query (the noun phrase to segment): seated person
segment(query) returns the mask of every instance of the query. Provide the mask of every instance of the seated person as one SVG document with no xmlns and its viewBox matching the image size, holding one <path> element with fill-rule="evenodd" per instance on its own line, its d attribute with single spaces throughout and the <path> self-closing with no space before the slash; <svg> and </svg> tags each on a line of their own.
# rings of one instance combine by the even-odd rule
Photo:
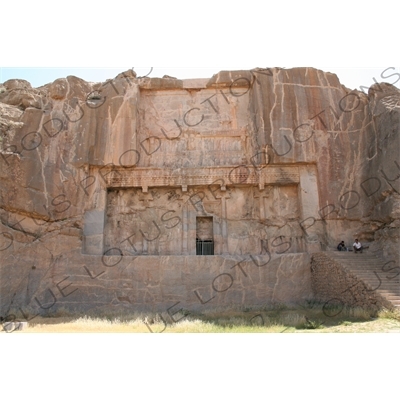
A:
<svg viewBox="0 0 400 400">
<path fill-rule="evenodd" d="M 359 252 L 361 253 L 363 252 L 363 248 L 362 244 L 357 240 L 359 239 L 355 239 L 355 244 L 354 242 L 353 246 L 355 253 Z"/>
<path fill-rule="evenodd" d="M 345 245 L 344 241 L 343 241 L 339 243 L 337 247 L 337 250 L 340 251 L 347 251 L 347 249 Z"/>
</svg>

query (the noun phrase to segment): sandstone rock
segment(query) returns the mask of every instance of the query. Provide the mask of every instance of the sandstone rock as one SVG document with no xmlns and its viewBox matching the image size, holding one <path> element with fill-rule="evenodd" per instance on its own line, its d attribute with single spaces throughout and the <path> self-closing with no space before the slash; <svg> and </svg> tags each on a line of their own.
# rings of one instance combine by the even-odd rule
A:
<svg viewBox="0 0 400 400">
<path fill-rule="evenodd" d="M 64 78 L 60 78 L 55 81 L 50 85 L 49 90 L 49 95 L 52 99 L 57 100 L 61 100 L 65 98 L 68 91 L 68 84 L 66 79 Z"/>
<path fill-rule="evenodd" d="M 20 79 L 12 79 L 3 83 L 4 87 L 8 90 L 21 89 L 27 90 L 31 90 L 32 88 L 31 84 L 28 81 Z"/>
<path fill-rule="evenodd" d="M 0 93 L 0 102 L 11 105 L 16 106 L 22 109 L 25 109 L 29 107 L 41 108 L 42 104 L 42 100 L 40 94 L 34 90 L 22 89 L 12 89 Z"/>
<path fill-rule="evenodd" d="M 126 71 L 119 74 L 114 78 L 116 79 L 133 79 L 137 77 L 137 76 L 136 72 L 132 69 L 130 69 Z"/>
<path fill-rule="evenodd" d="M 23 126 L 24 123 L 18 122 L 23 112 L 18 108 L 7 105 L 3 103 L 0 103 L 0 151 L 5 152 L 11 150 L 11 143 L 17 130 Z"/>
<path fill-rule="evenodd" d="M 69 76 L 65 78 L 58 79 L 51 84 L 47 85 L 48 94 L 51 99 L 58 100 L 62 100 L 68 98 L 69 100 L 73 99 L 77 99 L 85 101 L 87 96 L 92 90 L 92 85 L 79 78 L 74 76 Z"/>
<path fill-rule="evenodd" d="M 398 148 L 400 139 L 399 106 L 400 91 L 391 85 L 373 86 L 368 95 L 342 86 L 335 75 L 311 68 L 258 68 L 251 71 L 223 71 L 208 79 L 137 78 L 131 70 L 105 82 L 92 84 L 71 75 L 35 90 L 21 81 L 9 81 L 0 95 L 0 124 L 2 143 L 0 158 L 0 249 L 2 260 L 0 267 L 1 312 L 7 310 L 15 293 L 14 306 L 28 312 L 45 314 L 65 309 L 74 312 L 96 309 L 164 310 L 178 302 L 187 308 L 300 302 L 312 296 L 309 263 L 311 253 L 336 247 L 341 239 L 350 245 L 356 236 L 371 242 L 370 249 L 397 261 L 400 216 Z M 207 248 L 215 254 L 207 256 L 195 255 Z"/>
<path fill-rule="evenodd" d="M 92 91 L 92 87 L 90 83 L 88 83 L 82 79 L 74 76 L 69 76 L 68 75 L 67 80 L 69 87 L 68 99 L 72 99 L 76 98 L 83 101 L 86 101 L 87 95 Z"/>
</svg>

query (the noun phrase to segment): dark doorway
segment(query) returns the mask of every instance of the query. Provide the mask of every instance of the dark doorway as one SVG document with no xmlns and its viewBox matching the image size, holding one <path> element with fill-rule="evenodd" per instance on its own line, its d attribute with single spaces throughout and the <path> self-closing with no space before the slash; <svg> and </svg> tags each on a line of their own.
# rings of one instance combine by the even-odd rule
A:
<svg viewBox="0 0 400 400">
<path fill-rule="evenodd" d="M 214 250 L 213 229 L 213 217 L 196 217 L 196 255 L 214 255 Z"/>
</svg>

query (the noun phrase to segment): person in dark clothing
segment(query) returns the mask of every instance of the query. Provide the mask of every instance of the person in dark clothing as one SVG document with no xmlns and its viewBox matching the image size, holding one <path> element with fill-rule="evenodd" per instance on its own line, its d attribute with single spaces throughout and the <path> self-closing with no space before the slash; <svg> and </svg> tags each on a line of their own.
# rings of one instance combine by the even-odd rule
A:
<svg viewBox="0 0 400 400">
<path fill-rule="evenodd" d="M 337 247 L 337 250 L 340 251 L 347 251 L 347 249 L 345 245 L 344 241 L 343 241 L 339 243 Z"/>
</svg>

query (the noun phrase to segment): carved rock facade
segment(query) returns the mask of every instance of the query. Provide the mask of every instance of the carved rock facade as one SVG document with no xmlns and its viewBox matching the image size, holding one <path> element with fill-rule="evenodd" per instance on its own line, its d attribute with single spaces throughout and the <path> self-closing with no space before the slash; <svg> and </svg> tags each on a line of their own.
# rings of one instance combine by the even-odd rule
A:
<svg viewBox="0 0 400 400">
<path fill-rule="evenodd" d="M 222 72 L 208 79 L 137 78 L 132 71 L 120 74 L 114 80 L 93 84 L 71 76 L 34 90 L 26 81 L 9 81 L 0 86 L 1 170 L 1 312 L 18 308 L 38 313 L 52 312 L 58 309 L 80 312 L 91 310 L 163 310 L 175 304 L 177 308 L 220 307 L 301 302 L 312 297 L 309 254 L 334 247 L 341 239 L 350 245 L 355 237 L 370 244 L 371 249 L 397 260 L 400 216 L 399 189 L 400 91 L 387 83 L 372 86 L 368 95 L 342 87 L 335 75 L 310 68 L 298 68 L 290 70 L 274 69 Z"/>
</svg>

